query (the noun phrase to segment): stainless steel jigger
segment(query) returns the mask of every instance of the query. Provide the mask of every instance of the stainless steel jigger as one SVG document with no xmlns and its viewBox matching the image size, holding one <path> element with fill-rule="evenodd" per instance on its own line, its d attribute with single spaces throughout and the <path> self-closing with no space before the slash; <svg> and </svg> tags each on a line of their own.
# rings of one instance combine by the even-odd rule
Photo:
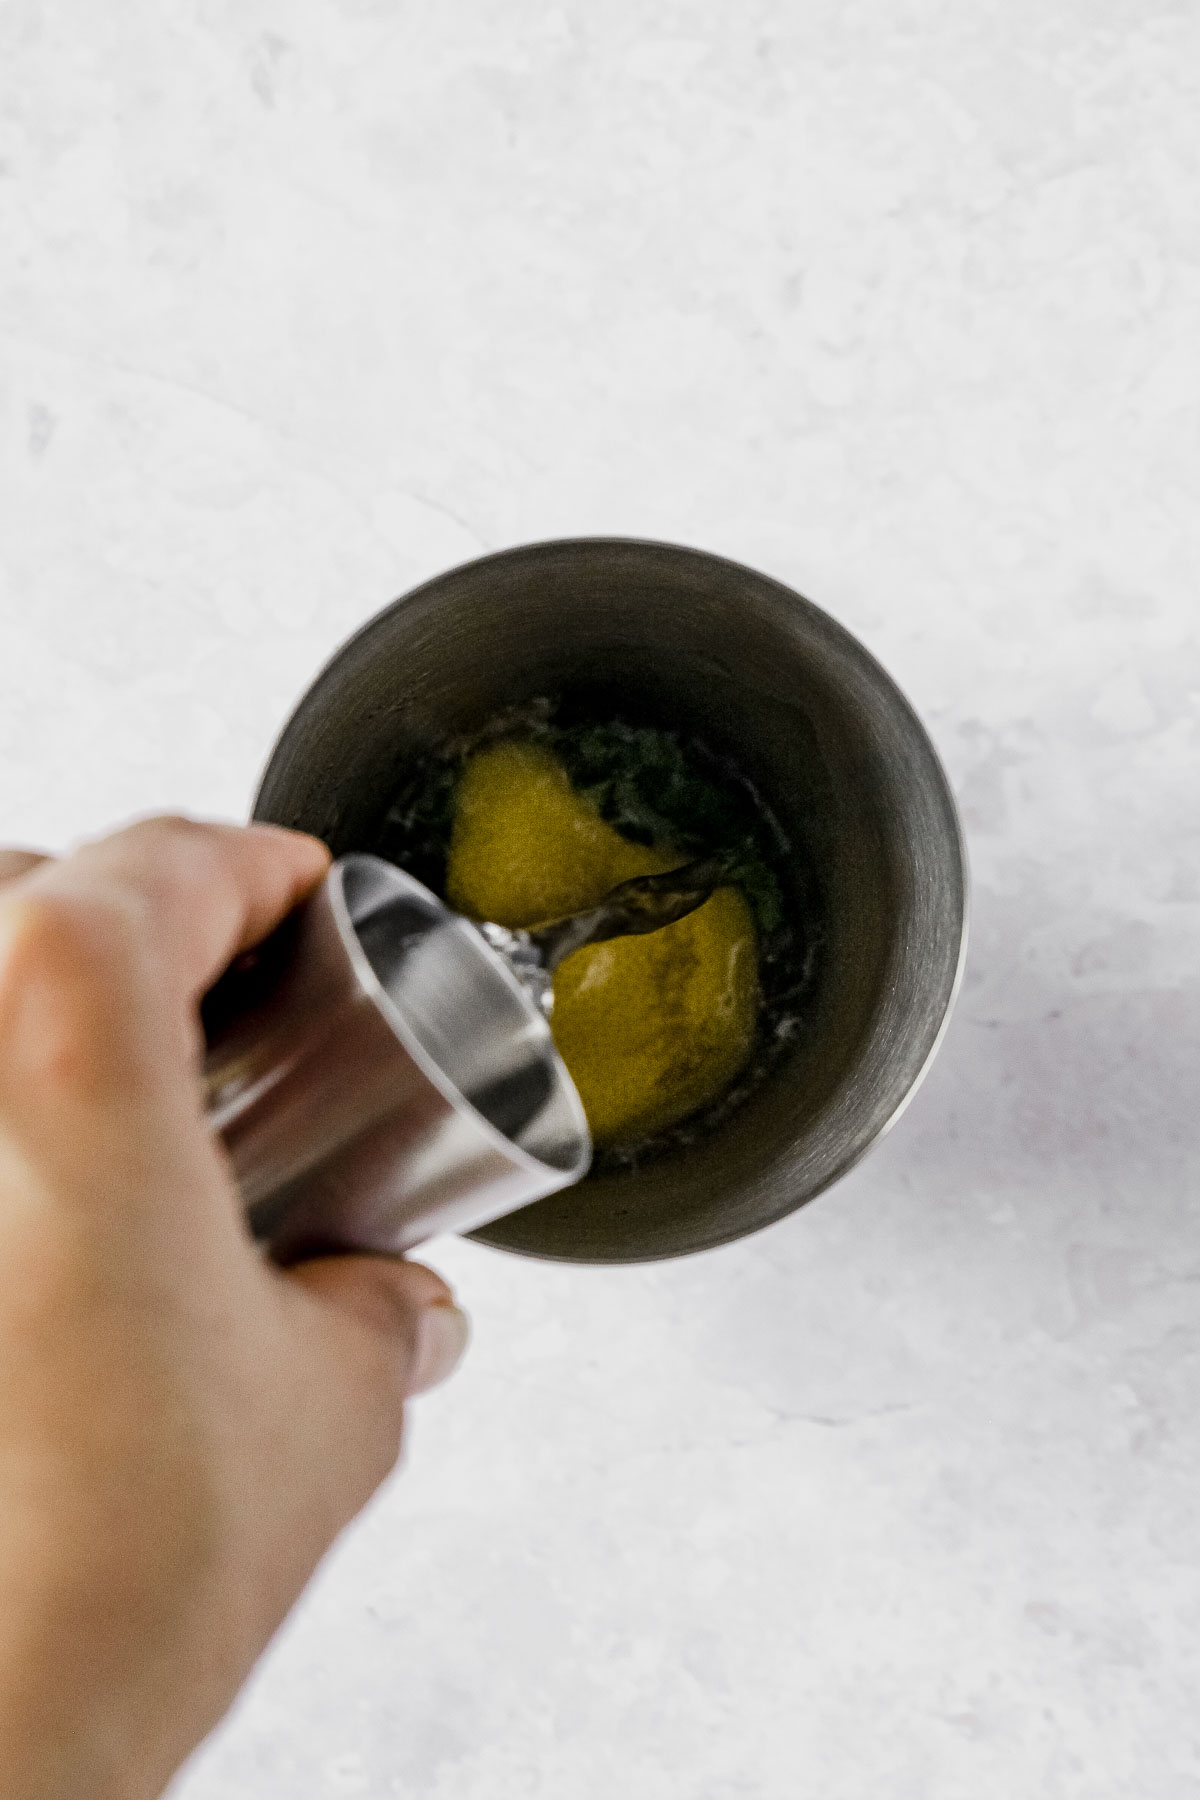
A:
<svg viewBox="0 0 1200 1800">
<path fill-rule="evenodd" d="M 278 1261 L 338 1248 L 401 1252 L 442 1232 L 465 1232 L 580 1180 L 591 1163 L 591 1140 L 580 1100 L 535 1000 L 478 931 L 414 879 L 380 857 L 355 853 L 336 859 L 320 886 L 261 944 L 237 959 L 205 996 L 200 1010 L 207 1046 L 203 1074 L 209 1121 L 231 1158 L 251 1230 Z"/>
</svg>

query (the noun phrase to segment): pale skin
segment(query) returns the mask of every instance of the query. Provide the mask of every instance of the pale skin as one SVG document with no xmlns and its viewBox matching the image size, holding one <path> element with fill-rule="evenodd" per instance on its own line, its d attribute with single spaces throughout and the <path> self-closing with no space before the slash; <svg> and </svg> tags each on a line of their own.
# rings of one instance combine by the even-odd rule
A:
<svg viewBox="0 0 1200 1800">
<path fill-rule="evenodd" d="M 204 1123 L 198 1001 L 236 954 L 262 939 L 323 877 L 331 858 L 323 843 L 298 832 L 164 815 L 143 819 L 58 859 L 23 850 L 0 851 L 0 1791 L 7 1800 L 153 1800 L 225 1710 L 328 1548 L 398 1461 L 407 1399 L 447 1376 L 464 1349 L 469 1327 L 434 1270 L 399 1257 L 324 1257 L 284 1272 L 265 1260 L 247 1235 L 228 1159 Z"/>
</svg>

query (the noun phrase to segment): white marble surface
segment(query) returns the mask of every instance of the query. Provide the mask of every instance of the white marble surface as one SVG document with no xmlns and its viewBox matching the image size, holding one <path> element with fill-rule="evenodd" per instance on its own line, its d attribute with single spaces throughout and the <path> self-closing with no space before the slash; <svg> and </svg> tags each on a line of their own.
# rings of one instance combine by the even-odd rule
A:
<svg viewBox="0 0 1200 1800">
<path fill-rule="evenodd" d="M 418 579 L 490 547 L 579 532 L 674 538 L 745 558 L 802 588 L 867 641 L 923 712 L 961 797 L 976 878 L 972 960 L 955 1021 L 923 1093 L 877 1153 L 813 1207 L 734 1248 L 631 1270 L 564 1269 L 442 1238 L 428 1252 L 474 1313 L 476 1341 L 454 1381 L 416 1404 L 406 1465 L 334 1552 L 230 1719 L 178 1781 L 177 1800 L 613 1800 L 1193 1800 L 1200 1795 L 1200 1149 L 1196 1100 L 1200 1067 L 1200 12 L 1191 0 L 743 0 L 743 5 L 417 0 L 6 1 L 0 8 L 1 836 L 56 850 L 148 810 L 244 819 L 269 744 L 303 687 L 347 633 Z"/>
</svg>

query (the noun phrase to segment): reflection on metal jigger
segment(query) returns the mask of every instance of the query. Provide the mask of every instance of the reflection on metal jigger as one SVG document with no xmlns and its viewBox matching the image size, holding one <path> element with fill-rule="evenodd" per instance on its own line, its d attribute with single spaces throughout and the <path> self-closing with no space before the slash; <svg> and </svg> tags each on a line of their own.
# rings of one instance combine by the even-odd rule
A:
<svg viewBox="0 0 1200 1800">
<path fill-rule="evenodd" d="M 579 1181 L 591 1163 L 591 1141 L 581 1102 L 535 999 L 478 930 L 406 873 L 376 856 L 354 853 L 337 859 L 318 888 L 254 951 L 236 960 L 205 997 L 200 1010 L 207 1046 L 203 1076 L 209 1121 L 232 1161 L 253 1234 L 280 1262 L 335 1248 L 402 1252 L 441 1232 L 465 1232 Z"/>
</svg>

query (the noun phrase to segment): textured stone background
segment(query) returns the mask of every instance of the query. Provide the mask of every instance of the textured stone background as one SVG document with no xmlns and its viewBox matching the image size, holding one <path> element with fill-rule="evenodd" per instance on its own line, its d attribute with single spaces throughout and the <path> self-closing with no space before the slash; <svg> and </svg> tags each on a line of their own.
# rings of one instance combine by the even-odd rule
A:
<svg viewBox="0 0 1200 1800">
<path fill-rule="evenodd" d="M 954 1023 L 919 1099 L 875 1155 L 816 1205 L 742 1244 L 679 1262 L 612 1271 L 542 1265 L 448 1238 L 429 1249 L 475 1316 L 475 1343 L 455 1380 L 415 1405 L 407 1464 L 336 1549 L 230 1719 L 178 1781 L 177 1800 L 613 1800 L 1148 1800 L 1200 1797 L 1200 1164 L 1196 1101 L 1200 1046 L 1200 613 L 1200 13 L 1190 0 L 741 0 L 740 5 L 516 0 L 5 1 L 0 6 L 0 832 L 55 851 L 151 810 L 244 819 L 275 732 L 342 638 L 416 580 L 487 549 L 573 532 L 685 540 L 756 563 L 823 603 L 884 661 L 925 717 L 961 798 L 976 882 L 971 965 Z"/>
</svg>

